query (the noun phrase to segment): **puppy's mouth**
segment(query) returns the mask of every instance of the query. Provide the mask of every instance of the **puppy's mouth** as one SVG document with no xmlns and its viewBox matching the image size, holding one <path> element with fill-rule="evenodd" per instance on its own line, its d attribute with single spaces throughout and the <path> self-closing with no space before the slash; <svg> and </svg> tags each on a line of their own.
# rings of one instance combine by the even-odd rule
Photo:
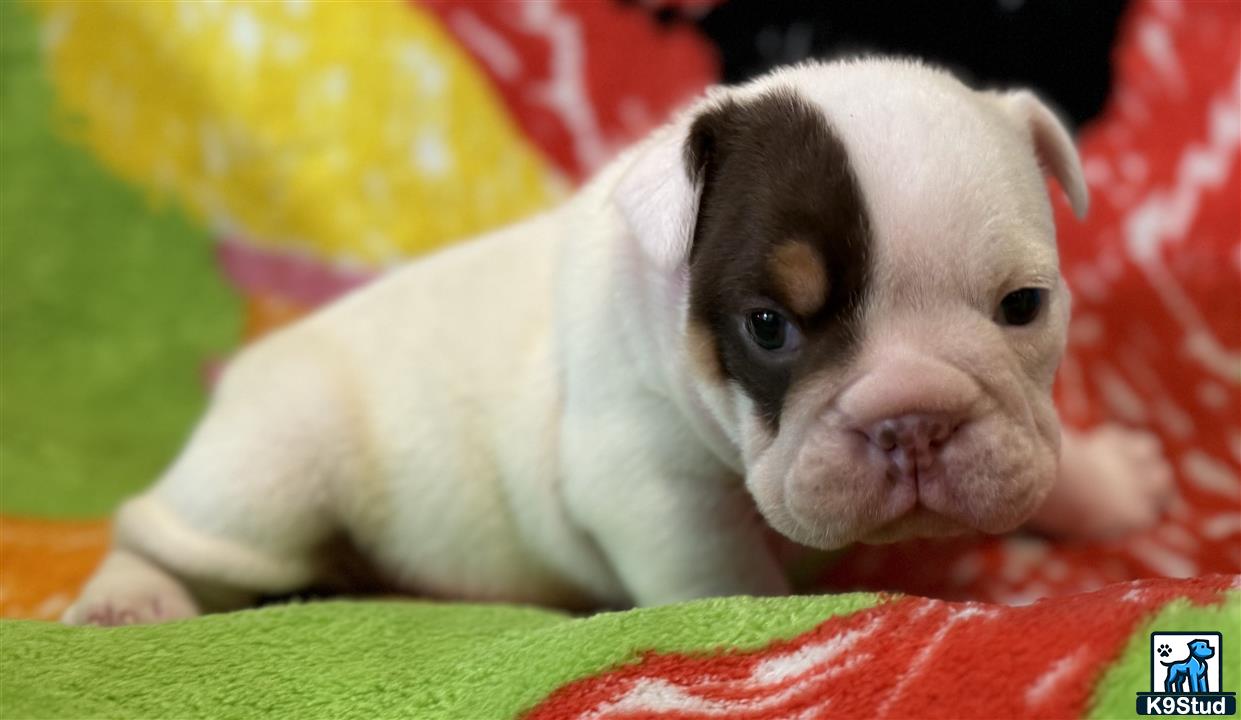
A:
<svg viewBox="0 0 1241 720">
<path fill-rule="evenodd" d="M 975 533 L 997 534 L 1013 530 L 1030 516 L 1054 474 L 1054 453 L 1044 452 L 1028 442 L 1022 444 L 1020 430 L 993 418 L 958 430 L 958 440 L 932 457 L 908 458 L 864 444 L 851 434 L 837 431 L 828 442 L 802 445 L 794 462 L 774 484 L 781 489 L 771 499 L 769 520 L 793 539 L 819 548 L 834 548 L 856 542 L 881 543 Z"/>
<path fill-rule="evenodd" d="M 884 544 L 913 539 L 946 537 L 978 533 L 984 531 L 973 524 L 928 506 L 922 497 L 913 495 L 896 507 L 889 505 L 877 512 L 873 509 L 853 518 L 852 526 L 831 531 L 819 520 L 804 516 L 794 504 L 787 507 L 788 516 L 795 522 L 797 529 L 791 536 L 804 544 L 825 549 L 837 548 L 857 542 L 869 544 Z"/>
</svg>

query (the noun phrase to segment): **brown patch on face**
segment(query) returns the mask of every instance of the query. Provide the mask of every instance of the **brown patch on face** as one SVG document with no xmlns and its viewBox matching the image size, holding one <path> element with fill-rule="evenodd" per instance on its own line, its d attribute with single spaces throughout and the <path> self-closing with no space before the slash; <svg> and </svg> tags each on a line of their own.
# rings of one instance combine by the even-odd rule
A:
<svg viewBox="0 0 1241 720">
<path fill-rule="evenodd" d="M 814 315 L 822 306 L 828 295 L 828 279 L 820 254 L 806 242 L 790 241 L 776 246 L 769 259 L 767 269 L 780 300 L 797 315 L 805 317 Z"/>
<path fill-rule="evenodd" d="M 767 426 L 776 432 L 789 388 L 814 373 L 849 362 L 860 343 L 861 321 L 870 275 L 870 224 L 861 193 L 844 146 L 821 111 L 802 99 L 793 89 L 785 87 L 745 101 L 726 101 L 702 113 L 693 123 L 684 152 L 691 179 L 702 187 L 690 253 L 690 321 L 709 332 L 719 372 L 749 395 Z M 771 311 L 788 319 L 802 339 L 796 350 L 774 351 L 758 346 L 747 322 L 754 311 Z"/>
</svg>

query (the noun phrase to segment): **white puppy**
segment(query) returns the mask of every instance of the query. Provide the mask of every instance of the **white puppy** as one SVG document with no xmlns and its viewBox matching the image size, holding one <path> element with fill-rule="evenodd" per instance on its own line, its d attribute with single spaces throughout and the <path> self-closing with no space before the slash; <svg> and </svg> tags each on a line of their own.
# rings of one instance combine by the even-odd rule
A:
<svg viewBox="0 0 1241 720">
<path fill-rule="evenodd" d="M 1059 427 L 1049 391 L 1065 344 L 1070 298 L 1059 271 L 1054 229 L 1042 168 L 1056 178 L 1080 216 L 1088 203 L 1078 158 L 1064 127 L 1031 93 L 976 93 L 942 71 L 907 61 L 867 59 L 786 68 L 736 88 L 718 88 L 604 170 L 571 200 L 554 211 L 413 263 L 242 352 L 229 367 L 186 449 L 152 489 L 121 507 L 112 552 L 65 617 L 71 623 L 167 621 L 320 584 L 361 562 L 388 587 L 434 596 L 580 607 L 663 603 L 712 595 L 781 593 L 787 584 L 764 539 L 762 519 L 796 542 L 821 548 L 967 531 L 1006 532 L 1028 521 L 1061 477 L 1045 519 L 1049 526 L 1086 533 L 1124 530 L 1151 522 L 1170 485 L 1155 442 L 1115 431 L 1068 444 L 1058 473 Z M 328 548 L 352 547 L 350 562 Z"/>
</svg>

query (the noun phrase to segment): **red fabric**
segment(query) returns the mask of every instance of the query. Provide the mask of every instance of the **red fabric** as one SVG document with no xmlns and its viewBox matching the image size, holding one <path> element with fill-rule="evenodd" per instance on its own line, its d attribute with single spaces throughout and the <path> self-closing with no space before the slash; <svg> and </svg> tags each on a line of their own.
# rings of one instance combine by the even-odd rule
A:
<svg viewBox="0 0 1241 720">
<path fill-rule="evenodd" d="M 572 178 L 582 180 L 607 161 L 614 153 L 665 120 L 668 114 L 718 78 L 718 61 L 713 45 L 689 25 L 659 26 L 646 8 L 609 2 L 476 3 L 467 1 L 416 3 L 435 13 L 484 70 L 531 141 Z M 683 3 L 690 10 L 695 3 Z"/>
<path fill-rule="evenodd" d="M 1221 591 L 1235 584 L 1231 578 L 1216 576 L 1185 581 L 1151 580 L 1115 585 L 1095 593 L 1051 600 L 1023 607 L 946 602 L 922 598 L 899 598 L 870 609 L 831 619 L 791 641 L 778 641 L 759 651 L 702 655 L 648 653 L 635 663 L 561 687 L 526 715 L 526 720 L 557 720 L 594 715 L 609 720 L 727 718 L 818 718 L 823 717 L 950 718 L 1076 717 L 1084 715 L 1099 679 L 1149 613 L 1180 597 L 1199 605 L 1219 602 Z"/>
<path fill-rule="evenodd" d="M 1017 601 L 1087 590 L 1125 578 L 1241 572 L 1241 223 L 1238 140 L 1241 129 L 1241 3 L 1136 2 L 1124 22 L 1115 52 L 1115 85 L 1106 110 L 1078 137 L 1092 197 L 1088 220 L 1078 223 L 1055 188 L 1063 271 L 1075 295 L 1069 350 L 1058 379 L 1057 398 L 1065 423 L 1082 427 L 1110 419 L 1158 432 L 1177 472 L 1179 499 L 1165 523 L 1147 532 L 1110 543 L 1060 544 L 1029 538 L 906 543 L 898 546 L 856 548 L 823 579 L 824 588 L 883 588 L 940 597 Z"/>
</svg>

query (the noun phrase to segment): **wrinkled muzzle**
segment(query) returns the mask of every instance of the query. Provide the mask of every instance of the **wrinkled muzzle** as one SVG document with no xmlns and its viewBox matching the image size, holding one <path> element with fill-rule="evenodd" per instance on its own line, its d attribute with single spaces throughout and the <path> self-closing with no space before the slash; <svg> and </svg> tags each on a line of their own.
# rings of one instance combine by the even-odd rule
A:
<svg viewBox="0 0 1241 720">
<path fill-rule="evenodd" d="M 896 352 L 842 390 L 804 386 L 784 416 L 780 433 L 752 466 L 747 481 L 760 509 L 774 527 L 797 542 L 828 549 L 858 541 L 881 542 L 974 531 L 999 534 L 1016 528 L 1036 510 L 1057 476 L 1058 432 L 1051 400 L 1046 390 L 1026 384 L 1024 397 L 1017 382 L 1003 383 L 1007 390 L 991 391 L 957 367 L 922 354 Z"/>
</svg>

